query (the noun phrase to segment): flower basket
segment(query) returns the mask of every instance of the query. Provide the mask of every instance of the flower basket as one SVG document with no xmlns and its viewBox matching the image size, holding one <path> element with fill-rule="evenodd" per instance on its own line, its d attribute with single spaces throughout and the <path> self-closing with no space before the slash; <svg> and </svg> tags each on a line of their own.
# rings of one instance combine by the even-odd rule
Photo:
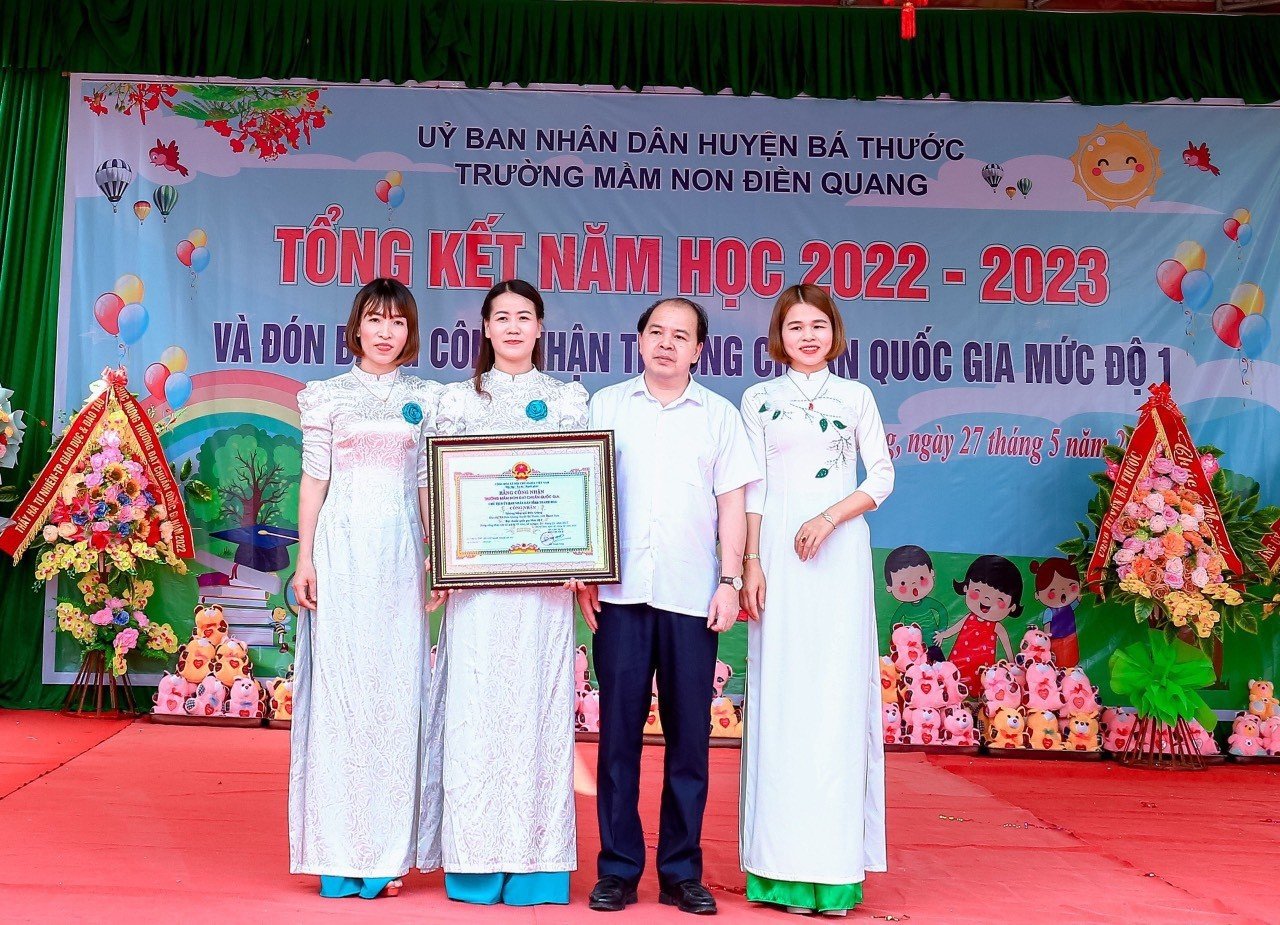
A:
<svg viewBox="0 0 1280 925">
<path fill-rule="evenodd" d="M 1082 536 L 1059 546 L 1086 575 L 1087 592 L 1100 601 L 1108 600 L 1130 606 L 1136 621 L 1152 630 L 1145 640 L 1111 654 L 1112 690 L 1131 699 L 1139 717 L 1137 728 L 1120 758 L 1123 764 L 1165 769 L 1203 768 L 1196 733 L 1210 735 L 1217 718 L 1196 691 L 1215 683 L 1223 629 L 1255 634 L 1275 595 L 1273 565 L 1267 541 L 1280 514 L 1280 509 L 1259 507 L 1259 484 L 1221 467 L 1221 451 L 1212 446 L 1196 447 L 1167 384 L 1154 385 L 1123 448 L 1106 447 L 1106 471 L 1093 475 L 1099 490 L 1088 508 L 1089 522 L 1078 524 Z"/>
</svg>

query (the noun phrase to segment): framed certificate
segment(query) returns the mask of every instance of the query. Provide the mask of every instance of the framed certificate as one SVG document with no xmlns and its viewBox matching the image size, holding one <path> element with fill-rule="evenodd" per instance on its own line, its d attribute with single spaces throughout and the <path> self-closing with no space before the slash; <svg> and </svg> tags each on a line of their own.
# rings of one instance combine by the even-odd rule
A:
<svg viewBox="0 0 1280 925">
<path fill-rule="evenodd" d="M 613 431 L 430 437 L 428 443 L 432 508 L 432 563 L 434 587 L 445 589 L 555 585 L 572 578 L 591 583 L 613 584 L 620 580 L 616 481 Z"/>
</svg>

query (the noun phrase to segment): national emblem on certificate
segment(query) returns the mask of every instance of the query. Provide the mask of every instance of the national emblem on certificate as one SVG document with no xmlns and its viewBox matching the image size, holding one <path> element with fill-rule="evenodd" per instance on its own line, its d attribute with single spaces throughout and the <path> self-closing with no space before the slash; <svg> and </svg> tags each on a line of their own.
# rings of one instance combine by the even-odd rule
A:
<svg viewBox="0 0 1280 925">
<path fill-rule="evenodd" d="M 616 583 L 619 579 L 618 532 L 613 436 L 611 431 L 597 431 L 479 436 L 432 437 L 429 441 L 433 586 L 441 588 L 513 587 L 559 584 L 572 578 L 591 583 Z"/>
</svg>

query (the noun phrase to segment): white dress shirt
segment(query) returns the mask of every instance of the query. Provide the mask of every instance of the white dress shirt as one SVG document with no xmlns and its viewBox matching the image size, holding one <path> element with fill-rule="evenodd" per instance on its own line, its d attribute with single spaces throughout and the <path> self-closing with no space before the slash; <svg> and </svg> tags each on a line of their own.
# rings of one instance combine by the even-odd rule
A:
<svg viewBox="0 0 1280 925">
<path fill-rule="evenodd" d="M 663 610 L 704 618 L 721 576 L 717 558 L 717 496 L 745 486 L 761 478 L 738 412 L 727 400 L 691 380 L 685 392 L 665 407 L 650 393 L 643 376 L 597 391 L 590 403 L 590 428 L 615 431 L 622 579 L 620 584 L 600 586 L 600 600 L 616 604 L 644 603 Z M 738 575 L 741 567 L 735 562 L 731 574 Z"/>
</svg>

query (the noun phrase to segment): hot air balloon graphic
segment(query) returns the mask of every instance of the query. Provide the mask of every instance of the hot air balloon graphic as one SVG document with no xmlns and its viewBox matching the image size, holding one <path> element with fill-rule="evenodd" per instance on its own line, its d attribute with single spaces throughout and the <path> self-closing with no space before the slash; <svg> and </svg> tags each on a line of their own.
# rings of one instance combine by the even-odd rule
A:
<svg viewBox="0 0 1280 925">
<path fill-rule="evenodd" d="M 1016 194 L 1017 191 L 1015 186 L 1006 186 L 1005 189 L 1005 193 L 1008 198 L 1012 200 Z"/>
<path fill-rule="evenodd" d="M 1025 199 L 1032 188 L 1033 184 L 1029 178 L 1022 178 L 1018 180 L 1016 185 L 1018 190 Z"/>
<path fill-rule="evenodd" d="M 984 166 L 981 171 L 981 176 L 995 194 L 1003 177 L 1004 172 L 1002 166 L 998 164 L 991 163 Z"/>
<path fill-rule="evenodd" d="M 140 226 L 144 223 L 152 208 L 151 202 L 144 200 L 140 200 L 134 203 L 133 208 L 134 213 L 138 219 Z"/>
<path fill-rule="evenodd" d="M 118 158 L 112 158 L 102 163 L 95 172 L 95 182 L 112 206 L 114 214 L 117 210 L 117 205 L 135 176 L 133 169 L 127 162 Z"/>
<path fill-rule="evenodd" d="M 163 221 L 167 224 L 167 218 L 175 206 L 178 199 L 178 191 L 174 186 L 165 185 L 157 188 L 153 195 L 152 200 L 163 217 Z"/>
</svg>

